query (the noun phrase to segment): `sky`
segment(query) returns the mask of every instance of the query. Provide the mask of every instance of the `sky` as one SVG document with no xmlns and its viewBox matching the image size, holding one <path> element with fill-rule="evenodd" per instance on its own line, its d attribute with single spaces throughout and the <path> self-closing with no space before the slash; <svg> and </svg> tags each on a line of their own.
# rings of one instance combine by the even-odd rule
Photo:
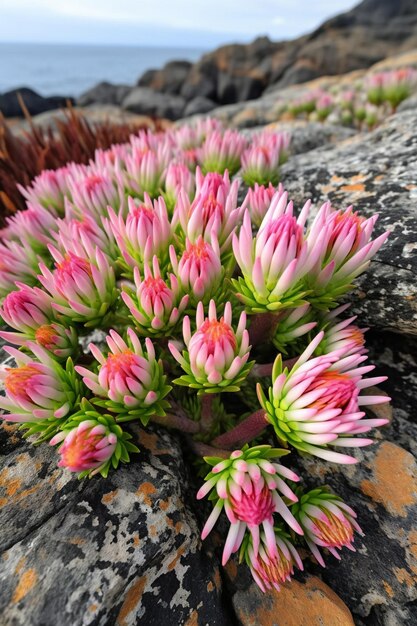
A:
<svg viewBox="0 0 417 626">
<path fill-rule="evenodd" d="M 276 40 L 289 39 L 312 30 L 327 18 L 349 9 L 357 3 L 353 0 L 141 0 L 0 0 L 0 42 L 74 43 L 112 45 L 146 45 L 208 48 L 230 42 L 247 42 L 259 35 L 267 35 Z"/>
</svg>

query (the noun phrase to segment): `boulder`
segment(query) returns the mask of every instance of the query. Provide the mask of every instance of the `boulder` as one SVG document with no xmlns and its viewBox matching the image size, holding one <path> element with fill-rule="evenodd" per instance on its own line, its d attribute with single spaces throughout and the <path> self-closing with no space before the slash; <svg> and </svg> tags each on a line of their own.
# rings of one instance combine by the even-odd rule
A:
<svg viewBox="0 0 417 626">
<path fill-rule="evenodd" d="M 189 101 L 197 97 L 203 97 L 216 100 L 217 95 L 216 76 L 214 79 L 212 76 L 203 74 L 202 72 L 193 70 L 190 74 L 188 79 L 182 85 L 180 93 L 182 97 Z"/>
<path fill-rule="evenodd" d="M 146 86 L 158 91 L 165 93 L 176 94 L 180 93 L 181 88 L 189 73 L 192 65 L 189 61 L 183 60 L 174 60 L 169 62 L 160 70 L 148 70 L 138 81 L 138 86 Z"/>
<path fill-rule="evenodd" d="M 104 81 L 99 83 L 79 96 L 77 100 L 77 106 L 87 106 L 92 104 L 109 105 L 120 105 L 121 103 L 132 89 L 130 86 L 121 84 L 114 84 Z"/>
<path fill-rule="evenodd" d="M 181 96 L 161 93 L 147 87 L 135 87 L 131 91 L 122 102 L 122 108 L 130 112 L 175 120 L 181 117 L 185 107 L 185 100 Z"/>
<path fill-rule="evenodd" d="M 202 96 L 198 96 L 189 101 L 184 110 L 183 115 L 185 117 L 191 116 L 197 114 L 203 114 L 208 112 L 215 108 L 216 103 L 209 99 Z"/>
<path fill-rule="evenodd" d="M 110 474 L 107 481 L 99 477 L 80 482 L 69 473 L 56 467 L 57 453 L 46 445 L 38 447 L 25 443 L 16 433 L 16 443 L 5 459 L 0 476 L 0 542 L 2 559 L 0 605 L 2 623 L 17 626 L 82 626 L 133 626 L 141 622 L 154 626 L 162 624 L 209 624 L 225 626 L 231 623 L 230 611 L 221 602 L 222 585 L 218 565 L 206 556 L 201 546 L 198 527 L 187 494 L 187 471 L 184 465 L 178 438 L 167 433 L 135 428 L 133 432 L 142 450 L 130 464 Z"/>
<path fill-rule="evenodd" d="M 6 117 L 23 117 L 24 115 L 18 99 L 19 93 L 26 107 L 31 115 L 36 115 L 51 110 L 66 106 L 68 102 L 74 103 L 73 97 L 57 96 L 44 97 L 31 89 L 26 87 L 22 87 L 0 94 L 0 112 Z"/>
<path fill-rule="evenodd" d="M 372 447 L 355 450 L 355 455 L 360 461 L 357 465 L 347 466 L 326 463 L 314 458 L 299 457 L 304 482 L 311 480 L 311 485 L 328 484 L 334 492 L 341 496 L 358 514 L 358 522 L 365 533 L 364 537 L 355 536 L 355 553 L 343 549 L 342 559 L 338 562 L 331 554 L 326 555 L 326 569 L 310 566 L 310 571 L 319 573 L 321 578 L 334 590 L 351 609 L 357 619 L 356 623 L 374 624 L 380 626 L 415 624 L 417 617 L 417 565 L 416 557 L 417 535 L 416 529 L 417 509 L 417 466 L 415 457 L 397 444 L 384 439 L 385 432 L 381 431 L 380 440 Z"/>
<path fill-rule="evenodd" d="M 160 70 L 156 69 L 147 69 L 138 80 L 137 82 L 137 86 L 148 87 L 150 86 L 154 78 L 158 72 Z"/>
<path fill-rule="evenodd" d="M 390 237 L 376 257 L 369 270 L 357 281 L 358 285 L 353 297 L 354 302 L 353 311 L 360 314 L 363 325 L 417 335 L 417 256 L 415 252 L 417 245 L 416 216 L 417 184 L 417 138 L 415 134 L 417 111 L 411 110 L 393 115 L 374 131 L 357 135 L 331 147 L 327 146 L 294 156 L 281 169 L 281 179 L 298 207 L 310 197 L 317 206 L 329 199 L 338 209 L 353 204 L 360 214 L 369 216 L 377 211 L 379 216 L 376 228 L 377 235 L 387 229 L 391 231 Z"/>
<path fill-rule="evenodd" d="M 264 88 L 264 82 L 258 78 L 248 75 L 234 76 L 226 72 L 220 72 L 218 76 L 217 89 L 217 100 L 222 104 L 227 104 L 254 99 L 260 96 Z"/>
</svg>

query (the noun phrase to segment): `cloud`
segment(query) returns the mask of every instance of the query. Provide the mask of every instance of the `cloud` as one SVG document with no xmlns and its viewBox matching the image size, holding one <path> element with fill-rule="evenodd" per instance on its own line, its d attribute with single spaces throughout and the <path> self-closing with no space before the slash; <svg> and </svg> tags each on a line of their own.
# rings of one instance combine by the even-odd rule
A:
<svg viewBox="0 0 417 626">
<path fill-rule="evenodd" d="M 146 43 L 150 41 L 157 45 L 172 45 L 193 42 L 197 45 L 211 45 L 232 40 L 247 41 L 260 34 L 266 34 L 275 39 L 286 39 L 308 31 L 328 17 L 353 6 L 352 0 L 316 0 L 312 2 L 301 0 L 258 0 L 254 3 L 237 0 L 211 0 L 207 2 L 191 0 L 105 0 L 2 0 L 2 18 L 0 22 L 0 40 L 10 40 L 15 39 L 33 41 L 77 41 L 111 43 Z"/>
</svg>

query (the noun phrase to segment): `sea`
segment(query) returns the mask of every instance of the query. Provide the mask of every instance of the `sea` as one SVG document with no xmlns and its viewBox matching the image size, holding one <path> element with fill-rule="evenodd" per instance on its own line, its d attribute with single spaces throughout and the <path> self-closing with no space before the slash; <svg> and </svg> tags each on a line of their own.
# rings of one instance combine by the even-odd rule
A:
<svg viewBox="0 0 417 626">
<path fill-rule="evenodd" d="M 60 95 L 76 97 L 99 82 L 104 81 L 121 84 L 135 84 L 138 78 L 148 69 L 161 67 L 168 61 L 176 59 L 195 61 L 204 53 L 204 49 L 172 47 L 144 47 L 52 44 L 0 43 L 0 93 L 22 86 L 30 87 L 43 96 Z"/>
</svg>

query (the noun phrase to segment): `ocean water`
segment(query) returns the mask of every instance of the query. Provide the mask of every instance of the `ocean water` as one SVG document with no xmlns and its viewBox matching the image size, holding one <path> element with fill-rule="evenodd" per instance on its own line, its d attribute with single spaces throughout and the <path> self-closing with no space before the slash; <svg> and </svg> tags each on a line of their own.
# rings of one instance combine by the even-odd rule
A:
<svg viewBox="0 0 417 626">
<path fill-rule="evenodd" d="M 43 95 L 63 95 L 76 97 L 97 83 L 104 80 L 115 83 L 134 84 L 146 69 L 162 67 L 167 61 L 175 59 L 184 59 L 195 62 L 205 51 L 191 48 L 182 48 L 105 46 L 34 44 L 0 43 L 0 93 L 17 87 L 28 86 Z"/>
</svg>

